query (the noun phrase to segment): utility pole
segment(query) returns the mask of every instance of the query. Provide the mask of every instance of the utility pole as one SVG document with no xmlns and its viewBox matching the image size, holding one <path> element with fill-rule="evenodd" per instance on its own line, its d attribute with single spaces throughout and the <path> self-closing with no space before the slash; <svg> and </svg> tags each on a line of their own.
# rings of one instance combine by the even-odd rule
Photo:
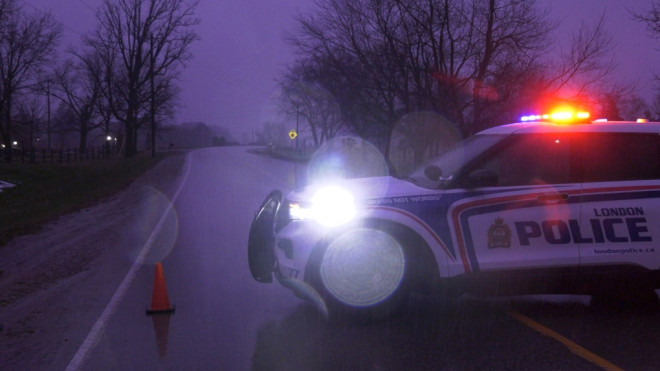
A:
<svg viewBox="0 0 660 371">
<path fill-rule="evenodd" d="M 154 65 L 155 61 L 154 56 L 154 39 L 153 34 L 150 37 L 150 73 L 151 95 L 151 137 L 152 157 L 156 157 L 155 140 L 156 135 L 155 112 L 155 96 L 154 73 Z"/>
<path fill-rule="evenodd" d="M 296 156 L 300 155 L 299 154 L 299 144 L 298 139 L 300 135 L 299 134 L 299 110 L 297 106 L 296 109 L 296 135 L 295 139 L 296 151 Z M 296 190 L 298 190 L 302 189 L 298 173 L 298 161 L 295 161 L 294 170 L 294 185 Z"/>
<path fill-rule="evenodd" d="M 50 86 L 50 79 L 46 80 L 47 86 L 47 141 L 48 149 L 50 152 L 51 148 L 51 107 Z"/>
<path fill-rule="evenodd" d="M 299 153 L 299 144 L 298 139 L 300 135 L 299 132 L 299 112 L 297 107 L 296 112 L 296 139 L 295 137 L 296 145 L 296 152 Z"/>
</svg>

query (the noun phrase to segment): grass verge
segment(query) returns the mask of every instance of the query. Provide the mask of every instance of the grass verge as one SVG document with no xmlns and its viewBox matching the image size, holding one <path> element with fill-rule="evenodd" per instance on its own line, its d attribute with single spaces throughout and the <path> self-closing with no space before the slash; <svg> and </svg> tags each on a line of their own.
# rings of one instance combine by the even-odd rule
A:
<svg viewBox="0 0 660 371">
<path fill-rule="evenodd" d="M 59 216 L 88 207 L 108 197 L 125 188 L 135 179 L 167 156 L 166 153 L 155 157 L 140 155 L 130 159 L 120 158 L 106 159 L 62 165 L 42 164 L 0 163 L 0 180 L 18 185 L 11 188 L 3 188 L 0 194 L 0 247 L 16 236 L 38 232 L 43 224 Z"/>
</svg>

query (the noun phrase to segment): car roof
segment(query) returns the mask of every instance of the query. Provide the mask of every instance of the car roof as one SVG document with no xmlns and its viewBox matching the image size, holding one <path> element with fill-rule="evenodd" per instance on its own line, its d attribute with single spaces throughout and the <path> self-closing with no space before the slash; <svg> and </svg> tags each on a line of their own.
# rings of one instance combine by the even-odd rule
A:
<svg viewBox="0 0 660 371">
<path fill-rule="evenodd" d="M 649 122 L 639 123 L 632 121 L 596 121 L 584 123 L 568 124 L 559 124 L 543 121 L 537 121 L 533 122 L 522 122 L 503 125 L 486 129 L 477 134 L 520 134 L 543 133 L 597 132 L 608 133 L 656 133 L 660 134 L 660 122 Z"/>
</svg>

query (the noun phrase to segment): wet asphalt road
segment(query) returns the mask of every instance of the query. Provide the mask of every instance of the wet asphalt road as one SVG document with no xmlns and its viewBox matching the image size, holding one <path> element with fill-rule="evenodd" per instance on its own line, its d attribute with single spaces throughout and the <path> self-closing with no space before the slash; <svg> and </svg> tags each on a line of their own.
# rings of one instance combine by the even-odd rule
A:
<svg viewBox="0 0 660 371">
<path fill-rule="evenodd" d="M 105 325 L 78 366 L 87 370 L 113 369 L 311 370 L 486 369 L 542 369 L 585 370 L 616 366 L 626 369 L 651 370 L 660 366 L 660 314 L 650 313 L 597 311 L 589 307 L 589 297 L 524 297 L 489 299 L 466 297 L 451 300 L 414 296 L 401 317 L 371 325 L 352 325 L 324 322 L 314 308 L 277 284 L 260 284 L 253 280 L 248 270 L 246 246 L 249 227 L 256 208 L 268 192 L 275 188 L 289 191 L 294 185 L 294 164 L 245 152 L 245 147 L 204 149 L 190 153 L 188 175 L 174 204 L 175 216 L 166 218 L 151 250 Z M 147 316 L 144 310 L 150 303 L 156 261 L 162 261 L 170 300 L 177 307 L 173 315 Z"/>
</svg>

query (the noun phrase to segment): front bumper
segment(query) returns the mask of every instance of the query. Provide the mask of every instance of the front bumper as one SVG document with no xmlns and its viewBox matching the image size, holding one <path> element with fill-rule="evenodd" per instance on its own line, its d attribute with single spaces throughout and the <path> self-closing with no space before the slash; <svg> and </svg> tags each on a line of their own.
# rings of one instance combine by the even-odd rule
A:
<svg viewBox="0 0 660 371">
<path fill-rule="evenodd" d="M 280 285 L 293 291 L 296 296 L 313 304 L 324 318 L 328 319 L 328 310 L 323 298 L 314 287 L 305 281 L 305 273 L 313 251 L 328 231 L 312 220 L 293 220 L 275 235 L 275 243 L 273 249 L 275 260 L 274 274 Z"/>
<path fill-rule="evenodd" d="M 273 249 L 273 253 L 276 263 L 276 273 L 283 277 L 296 279 L 305 280 L 305 274 L 312 252 L 326 234 L 327 230 L 316 223 L 308 220 L 295 220 L 290 222 L 280 231 L 275 236 L 275 241 Z"/>
<path fill-rule="evenodd" d="M 325 319 L 328 319 L 328 310 L 324 300 L 316 290 L 309 284 L 302 280 L 283 276 L 276 270 L 275 275 L 278 281 L 282 286 L 291 290 L 296 296 L 313 304 Z"/>
</svg>

